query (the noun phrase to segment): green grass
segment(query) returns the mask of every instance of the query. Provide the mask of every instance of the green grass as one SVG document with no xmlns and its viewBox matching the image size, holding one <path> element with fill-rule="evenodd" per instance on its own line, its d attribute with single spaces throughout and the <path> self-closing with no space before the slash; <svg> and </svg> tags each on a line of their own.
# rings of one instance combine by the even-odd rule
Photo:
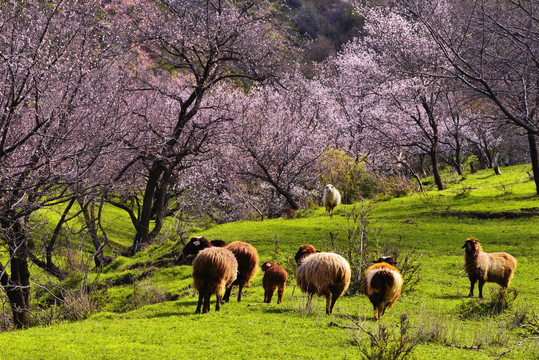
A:
<svg viewBox="0 0 539 360">
<path fill-rule="evenodd" d="M 402 253 L 417 247 L 421 264 L 420 282 L 414 291 L 403 294 L 393 308 L 388 310 L 380 323 L 396 334 L 403 313 L 408 316 L 414 338 L 421 340 L 413 354 L 419 359 L 493 359 L 527 337 L 538 335 L 517 325 L 532 320 L 532 309 L 539 315 L 539 274 L 536 269 L 539 250 L 539 200 L 533 183 L 527 176 L 530 166 L 502 168 L 503 176 L 495 176 L 489 169 L 463 178 L 452 176 L 446 177 L 447 191 L 430 190 L 425 194 L 416 194 L 387 201 L 374 201 L 364 205 L 370 207 L 370 231 L 380 231 L 377 241 L 372 232 L 367 245 L 374 250 L 388 240 L 398 244 Z M 170 257 L 166 267 L 158 266 L 159 260 L 181 249 L 179 244 L 165 241 L 131 258 L 118 258 L 99 275 L 92 274 L 90 281 L 109 285 L 123 278 L 135 279 L 126 284 L 110 287 L 104 295 L 102 312 L 85 320 L 31 328 L 23 331 L 11 331 L 0 334 L 1 358 L 42 359 L 219 359 L 328 359 L 361 358 L 358 343 L 369 346 L 370 340 L 362 331 L 354 329 L 358 325 L 376 334 L 379 325 L 372 320 L 372 306 L 364 295 L 345 296 L 337 301 L 333 316 L 324 314 L 325 299 L 315 299 L 312 313 L 305 313 L 305 296 L 294 287 L 295 281 L 291 272 L 283 304 L 263 304 L 262 272 L 257 275 L 245 292 L 241 303 L 234 300 L 224 305 L 219 313 L 214 311 L 214 296 L 210 314 L 194 315 L 197 297 L 191 286 L 190 266 L 173 266 Z M 281 262 L 293 256 L 299 245 L 310 243 L 322 250 L 330 249 L 330 232 L 338 249 L 345 249 L 348 215 L 355 205 L 339 206 L 333 217 L 324 216 L 324 210 L 319 208 L 294 220 L 277 219 L 260 222 L 239 222 L 204 229 L 192 235 L 203 235 L 210 239 L 220 238 L 228 242 L 239 240 L 250 242 L 258 249 L 261 262 L 273 258 Z M 513 307 L 499 315 L 477 315 L 474 309 L 483 305 L 476 298 L 468 299 L 469 283 L 463 269 L 463 242 L 468 237 L 478 238 L 486 252 L 506 251 L 517 257 L 518 267 L 510 288 L 518 291 Z M 515 359 L 539 358 L 539 342 L 531 339 L 502 358 Z M 119 216 L 108 220 L 118 243 L 128 244 L 131 225 Z M 170 301 L 139 307 L 142 294 L 162 291 Z M 488 299 L 499 286 L 487 283 L 483 292 Z M 342 327 L 329 326 L 330 321 Z"/>
</svg>

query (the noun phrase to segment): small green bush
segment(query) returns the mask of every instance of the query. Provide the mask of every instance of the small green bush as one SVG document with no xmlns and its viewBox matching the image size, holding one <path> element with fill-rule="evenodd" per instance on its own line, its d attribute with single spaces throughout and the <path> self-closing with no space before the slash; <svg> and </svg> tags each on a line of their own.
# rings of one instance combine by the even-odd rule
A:
<svg viewBox="0 0 539 360">
<path fill-rule="evenodd" d="M 519 294 L 515 288 L 507 289 L 500 288 L 499 290 L 491 290 L 491 298 L 488 300 L 474 300 L 462 302 L 459 306 L 457 312 L 462 319 L 476 318 L 486 316 L 495 316 L 513 308 L 514 301 Z"/>
</svg>

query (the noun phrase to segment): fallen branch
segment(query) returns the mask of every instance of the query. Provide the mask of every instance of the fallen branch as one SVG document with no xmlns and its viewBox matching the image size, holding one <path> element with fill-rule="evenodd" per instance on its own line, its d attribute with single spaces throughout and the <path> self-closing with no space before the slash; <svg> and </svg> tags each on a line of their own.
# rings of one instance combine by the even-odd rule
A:
<svg viewBox="0 0 539 360">
<path fill-rule="evenodd" d="M 480 350 L 481 348 L 481 344 L 476 346 L 457 345 L 446 343 L 444 343 L 445 346 L 450 347 L 461 349 L 470 350 Z"/>
<path fill-rule="evenodd" d="M 328 326 L 333 327 L 337 327 L 346 329 L 359 330 L 361 329 L 359 327 L 347 326 L 338 324 L 334 322 L 330 322 L 329 321 Z"/>
<path fill-rule="evenodd" d="M 530 338 L 526 338 L 517 343 L 514 347 L 498 355 L 498 356 L 496 359 L 496 360 L 501 358 L 514 350 L 519 347 L 526 342 L 530 340 L 539 340 L 539 337 L 528 337 Z"/>
</svg>

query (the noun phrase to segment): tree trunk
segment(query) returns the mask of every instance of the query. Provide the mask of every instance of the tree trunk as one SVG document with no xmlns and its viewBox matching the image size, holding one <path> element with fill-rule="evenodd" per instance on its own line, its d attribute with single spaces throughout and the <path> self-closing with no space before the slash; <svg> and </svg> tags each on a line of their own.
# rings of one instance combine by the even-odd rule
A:
<svg viewBox="0 0 539 360">
<path fill-rule="evenodd" d="M 152 218 L 152 213 L 154 209 L 154 201 L 156 193 L 158 190 L 161 176 L 165 170 L 165 164 L 161 161 L 155 161 L 152 166 L 149 172 L 144 194 L 141 214 L 138 223 L 137 231 L 134 240 L 133 244 L 128 250 L 128 254 L 133 255 L 141 249 L 143 245 L 149 243 L 150 222 Z M 163 192 L 168 191 L 168 188 L 163 188 L 159 190 Z"/>
<path fill-rule="evenodd" d="M 10 246 L 10 256 L 11 276 L 8 275 L 5 267 L 0 262 L 0 268 L 1 274 L 0 281 L 4 289 L 9 300 L 13 315 L 13 323 L 16 328 L 28 328 L 29 323 L 27 314 L 29 301 L 29 295 L 30 275 L 25 248 L 25 237 L 21 230 L 20 223 L 13 227 L 16 232 L 15 236 L 15 240 Z"/>
<path fill-rule="evenodd" d="M 534 179 L 536 186 L 536 191 L 539 196 L 539 164 L 537 144 L 536 139 L 536 135 L 529 131 L 528 132 L 528 140 L 529 144 L 532 167 Z"/>
<path fill-rule="evenodd" d="M 502 175 L 501 170 L 500 172 L 499 159 L 500 156 L 498 151 L 494 156 L 492 161 L 493 169 L 496 175 Z"/>
<path fill-rule="evenodd" d="M 413 174 L 412 172 L 413 177 L 415 178 L 418 183 L 419 190 L 420 192 L 424 192 L 424 188 L 420 177 L 414 172 Z"/>
<path fill-rule="evenodd" d="M 458 136 L 456 136 L 454 137 L 455 141 L 455 157 L 454 161 L 455 165 L 455 168 L 459 176 L 461 176 L 463 175 L 462 171 L 461 156 L 461 145 Z"/>
<path fill-rule="evenodd" d="M 79 198 L 76 198 L 81 208 L 86 226 L 88 232 L 92 241 L 95 250 L 94 257 L 94 261 L 95 265 L 99 268 L 105 266 L 109 261 L 106 260 L 103 253 L 104 245 L 100 240 L 98 235 L 96 223 L 97 223 L 97 219 L 94 212 L 94 204 L 92 200 L 86 204 L 84 204 L 83 200 Z"/>
<path fill-rule="evenodd" d="M 22 251 L 18 251 L 18 254 L 11 260 L 11 284 L 6 288 L 6 292 L 10 301 L 11 309 L 12 307 L 14 325 L 18 328 L 27 328 L 29 324 L 27 315 L 29 300 L 30 271 L 29 273 L 27 258 Z"/>
<path fill-rule="evenodd" d="M 433 149 L 431 149 L 430 154 L 434 179 L 437 186 L 438 190 L 444 190 L 444 185 L 441 176 L 439 168 L 439 163 L 437 151 L 436 146 L 433 146 Z"/>
<path fill-rule="evenodd" d="M 155 218 L 155 224 L 153 229 L 149 234 L 148 241 L 151 243 L 159 234 L 162 228 L 166 212 L 168 208 L 169 194 L 168 190 L 172 184 L 172 180 L 173 178 L 171 169 L 168 168 L 164 170 L 161 181 L 156 191 L 153 207 L 152 213 Z"/>
</svg>

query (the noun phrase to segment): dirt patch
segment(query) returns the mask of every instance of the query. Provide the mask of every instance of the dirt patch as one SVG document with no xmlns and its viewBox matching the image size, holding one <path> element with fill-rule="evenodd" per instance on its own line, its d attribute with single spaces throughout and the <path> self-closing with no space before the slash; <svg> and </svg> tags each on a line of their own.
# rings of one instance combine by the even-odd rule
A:
<svg viewBox="0 0 539 360">
<path fill-rule="evenodd" d="M 531 218 L 539 215 L 539 207 L 535 207 L 531 208 L 524 208 L 519 210 L 511 211 L 494 212 L 474 211 L 450 211 L 440 214 L 445 217 L 454 216 L 461 218 L 467 218 L 486 219 L 484 220 L 493 219 L 510 219 L 527 218 Z"/>
<path fill-rule="evenodd" d="M 115 286 L 129 285 L 142 280 L 149 278 L 156 269 L 157 268 L 149 268 L 141 273 L 136 275 L 132 273 L 127 273 L 111 281 L 110 280 L 110 285 Z"/>
</svg>

